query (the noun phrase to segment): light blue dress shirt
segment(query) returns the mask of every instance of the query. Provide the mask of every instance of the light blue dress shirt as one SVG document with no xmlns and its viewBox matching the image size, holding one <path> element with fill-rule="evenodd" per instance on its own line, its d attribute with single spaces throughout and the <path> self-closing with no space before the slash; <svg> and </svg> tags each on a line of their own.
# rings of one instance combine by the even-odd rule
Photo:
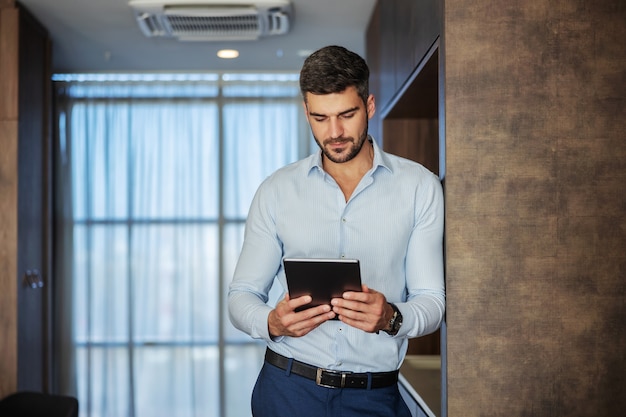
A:
<svg viewBox="0 0 626 417">
<path fill-rule="evenodd" d="M 280 354 L 326 369 L 357 372 L 379 372 L 399 369 L 406 352 L 409 338 L 431 333 L 439 327 L 444 316 L 445 298 L 443 271 L 443 194 L 439 178 L 419 164 L 384 152 L 372 141 L 374 148 L 373 168 L 364 175 L 347 203 L 335 180 L 322 169 L 321 151 L 278 170 L 261 184 L 253 199 L 246 224 L 244 244 L 229 290 L 229 313 L 234 326 L 255 338 L 265 340 L 270 348 Z M 273 307 L 267 304 L 269 291 L 275 281 L 285 292 L 287 288 L 282 261 L 283 257 L 314 258 L 355 258 L 360 260 L 362 280 L 367 286 L 384 294 L 389 302 L 395 303 L 403 315 L 403 324 L 398 334 L 393 337 L 384 332 L 368 333 L 335 320 L 327 321 L 303 337 L 269 337 L 268 316 Z"/>
</svg>

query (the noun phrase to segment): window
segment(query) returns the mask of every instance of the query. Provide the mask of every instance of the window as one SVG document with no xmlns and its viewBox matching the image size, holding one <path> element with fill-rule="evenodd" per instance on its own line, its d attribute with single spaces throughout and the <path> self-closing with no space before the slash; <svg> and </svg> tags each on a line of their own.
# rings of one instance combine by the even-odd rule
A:
<svg viewBox="0 0 626 417">
<path fill-rule="evenodd" d="M 55 327 L 59 366 L 57 374 L 61 390 L 79 396 L 82 417 L 163 417 L 210 416 L 235 417 L 250 415 L 249 396 L 262 362 L 264 347 L 232 327 L 227 316 L 226 293 L 243 239 L 243 229 L 250 201 L 260 182 L 274 170 L 308 154 L 314 147 L 303 115 L 296 74 L 196 74 L 102 75 L 56 75 L 55 82 L 58 127 L 57 186 L 58 252 L 56 256 L 57 302 Z"/>
</svg>

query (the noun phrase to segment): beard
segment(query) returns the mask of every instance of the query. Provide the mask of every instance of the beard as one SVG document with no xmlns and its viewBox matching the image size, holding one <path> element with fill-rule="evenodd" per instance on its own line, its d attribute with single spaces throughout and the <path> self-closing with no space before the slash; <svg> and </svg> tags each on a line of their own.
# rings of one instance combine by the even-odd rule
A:
<svg viewBox="0 0 626 417">
<path fill-rule="evenodd" d="M 317 137 L 313 136 L 316 142 L 325 156 L 331 161 L 335 163 L 345 163 L 355 158 L 361 150 L 364 143 L 367 138 L 368 126 L 367 120 L 364 129 L 359 136 L 358 141 L 351 137 L 344 137 L 325 139 L 322 143 Z M 325 147 L 328 145 L 335 143 L 353 143 L 347 150 L 335 151 Z"/>
</svg>

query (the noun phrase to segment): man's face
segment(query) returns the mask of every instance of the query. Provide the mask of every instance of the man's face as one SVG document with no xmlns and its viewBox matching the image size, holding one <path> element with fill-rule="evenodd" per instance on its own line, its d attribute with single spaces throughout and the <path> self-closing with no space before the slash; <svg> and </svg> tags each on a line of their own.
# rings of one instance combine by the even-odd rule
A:
<svg viewBox="0 0 626 417">
<path fill-rule="evenodd" d="M 373 113 L 374 100 L 372 95 L 368 99 L 368 112 L 355 87 L 349 87 L 341 93 L 318 95 L 307 93 L 307 101 L 305 105 L 305 110 L 314 138 L 324 154 L 329 160 L 335 163 L 342 163 L 352 160 L 360 151 L 367 136 L 368 120 Z"/>
</svg>

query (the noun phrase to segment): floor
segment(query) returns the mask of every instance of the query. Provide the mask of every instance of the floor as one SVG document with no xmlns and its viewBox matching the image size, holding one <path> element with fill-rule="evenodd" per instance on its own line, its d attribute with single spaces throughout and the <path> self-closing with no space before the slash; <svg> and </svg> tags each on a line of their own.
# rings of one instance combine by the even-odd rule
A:
<svg viewBox="0 0 626 417">
<path fill-rule="evenodd" d="M 418 401 L 423 408 L 427 408 L 426 413 L 437 417 L 441 416 L 441 363 L 439 355 L 407 355 L 401 368 L 401 375 L 409 384 L 413 389 L 415 394 L 419 396 Z"/>
</svg>

